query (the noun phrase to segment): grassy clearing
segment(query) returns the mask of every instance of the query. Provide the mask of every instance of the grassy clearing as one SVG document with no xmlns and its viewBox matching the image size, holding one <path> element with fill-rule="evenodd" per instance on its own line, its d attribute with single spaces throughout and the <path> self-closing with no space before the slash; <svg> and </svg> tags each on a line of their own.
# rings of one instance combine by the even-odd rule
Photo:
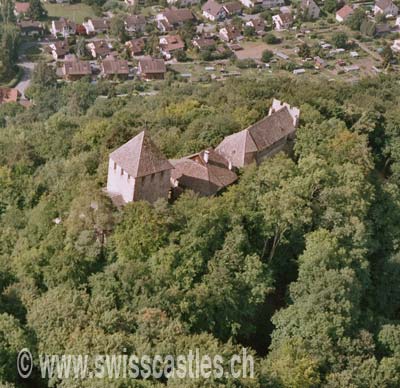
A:
<svg viewBox="0 0 400 388">
<path fill-rule="evenodd" d="M 89 6 L 81 3 L 77 4 L 54 4 L 46 3 L 44 5 L 47 11 L 49 17 L 57 17 L 55 18 L 63 17 L 67 18 L 78 23 L 83 23 L 84 19 L 90 17 L 94 17 L 95 13 L 93 9 Z"/>
</svg>

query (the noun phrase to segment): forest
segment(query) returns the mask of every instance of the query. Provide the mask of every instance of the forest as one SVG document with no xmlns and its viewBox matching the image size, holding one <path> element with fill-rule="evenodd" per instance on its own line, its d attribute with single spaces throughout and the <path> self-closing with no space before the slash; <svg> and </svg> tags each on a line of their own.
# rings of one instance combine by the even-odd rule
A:
<svg viewBox="0 0 400 388">
<path fill-rule="evenodd" d="M 28 110 L 16 104 L 0 105 L 0 379 L 2 387 L 189 387 L 293 387 L 400 387 L 400 108 L 399 77 L 390 74 L 364 79 L 354 84 L 303 78 L 231 79 L 223 83 L 195 84 L 165 81 L 155 95 L 145 96 L 136 90 L 120 91 L 105 80 L 94 84 L 86 80 L 60 86 L 53 74 L 38 64 L 29 93 L 35 104 Z M 101 190 L 106 186 L 108 154 L 145 128 L 166 156 L 179 157 L 219 143 L 223 137 L 246 127 L 266 115 L 273 97 L 301 108 L 301 120 L 293 150 L 241 170 L 238 182 L 217 196 L 204 198 L 187 191 L 172 204 L 160 199 L 157 203 L 133 202 L 118 210 Z M 245 345 L 256 359 L 256 378 L 128 380 L 42 380 L 36 364 L 30 381 L 21 381 L 14 366 L 19 349 L 27 347 L 35 354 L 119 353 L 180 354 L 196 347 L 209 354 L 234 354 Z"/>
</svg>

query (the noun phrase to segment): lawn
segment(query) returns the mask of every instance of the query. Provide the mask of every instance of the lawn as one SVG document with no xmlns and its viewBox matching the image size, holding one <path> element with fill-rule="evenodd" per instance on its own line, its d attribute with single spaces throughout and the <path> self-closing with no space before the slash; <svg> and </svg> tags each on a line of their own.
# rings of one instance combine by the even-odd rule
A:
<svg viewBox="0 0 400 388">
<path fill-rule="evenodd" d="M 94 10 L 90 6 L 81 3 L 77 4 L 55 4 L 45 3 L 45 7 L 48 12 L 48 17 L 64 17 L 69 19 L 78 23 L 82 23 L 86 17 L 94 17 L 95 15 Z"/>
</svg>

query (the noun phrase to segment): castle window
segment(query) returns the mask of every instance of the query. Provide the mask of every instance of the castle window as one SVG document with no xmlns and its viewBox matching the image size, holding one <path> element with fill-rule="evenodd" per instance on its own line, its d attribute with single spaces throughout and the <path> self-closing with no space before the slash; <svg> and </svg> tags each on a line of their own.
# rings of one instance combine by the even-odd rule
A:
<svg viewBox="0 0 400 388">
<path fill-rule="evenodd" d="M 151 173 L 151 181 L 153 181 L 155 176 L 154 172 L 152 175 Z"/>
<path fill-rule="evenodd" d="M 130 179 L 130 175 L 128 174 L 127 180 L 129 181 Z"/>
<path fill-rule="evenodd" d="M 117 168 L 117 165 L 115 161 L 114 163 L 114 170 L 118 169 Z"/>
<path fill-rule="evenodd" d="M 164 171 L 161 171 L 160 175 L 161 177 L 162 179 L 164 175 Z"/>
<path fill-rule="evenodd" d="M 124 173 L 124 171 L 121 167 L 121 177 Z"/>
</svg>

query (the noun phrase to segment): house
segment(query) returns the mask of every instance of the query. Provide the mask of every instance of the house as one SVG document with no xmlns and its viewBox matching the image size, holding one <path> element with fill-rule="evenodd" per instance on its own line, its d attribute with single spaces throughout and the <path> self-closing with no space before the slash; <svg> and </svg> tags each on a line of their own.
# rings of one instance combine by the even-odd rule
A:
<svg viewBox="0 0 400 388">
<path fill-rule="evenodd" d="M 10 103 L 12 102 L 17 103 L 19 100 L 20 96 L 20 92 L 15 88 L 0 88 L 0 106 L 1 104 Z"/>
<path fill-rule="evenodd" d="M 269 115 L 247 128 L 234 134 L 228 136 L 214 149 L 232 163 L 232 165 L 239 168 L 254 162 L 259 163 L 264 159 L 271 156 L 285 148 L 288 141 L 294 138 L 299 116 L 299 110 L 282 103 L 275 99 L 270 110 Z"/>
<path fill-rule="evenodd" d="M 399 53 L 400 51 L 400 39 L 396 40 L 394 40 L 393 45 L 391 47 L 392 51 L 397 52 L 395 53 Z"/>
<path fill-rule="evenodd" d="M 214 39 L 205 37 L 199 37 L 192 40 L 192 45 L 200 50 L 205 50 L 214 47 L 216 43 Z"/>
<path fill-rule="evenodd" d="M 286 12 L 284 13 L 279 13 L 278 15 L 274 15 L 273 17 L 273 21 L 276 30 L 286 30 L 290 28 L 292 26 L 293 22 L 293 17 L 291 13 Z"/>
<path fill-rule="evenodd" d="M 257 17 L 257 18 L 252 19 L 247 22 L 246 21 L 246 26 L 249 27 L 253 28 L 256 34 L 259 35 L 264 35 L 265 33 L 265 27 L 266 27 L 265 23 L 263 19 Z"/>
<path fill-rule="evenodd" d="M 101 64 L 101 76 L 108 79 L 117 77 L 121 79 L 127 79 L 129 74 L 128 61 L 115 58 L 113 56 L 109 56 L 103 60 Z"/>
<path fill-rule="evenodd" d="M 175 52 L 182 50 L 184 50 L 185 46 L 185 44 L 181 37 L 178 35 L 166 35 L 168 36 L 164 36 L 160 37 L 159 42 L 159 46 L 161 54 L 168 60 L 172 58 Z"/>
<path fill-rule="evenodd" d="M 68 37 L 76 34 L 76 28 L 77 28 L 75 23 L 67 19 L 63 18 L 59 19 L 61 20 L 54 20 L 52 21 L 50 30 L 51 34 L 55 37 L 61 37 L 66 38 Z"/>
<path fill-rule="evenodd" d="M 398 14 L 398 7 L 391 1 L 393 0 L 376 0 L 373 10 L 375 16 L 379 14 L 382 14 L 386 16 L 397 16 Z"/>
<path fill-rule="evenodd" d="M 176 9 L 178 8 L 165 9 L 163 13 L 161 13 L 156 16 L 157 23 L 157 27 L 163 32 L 170 31 L 175 29 L 181 26 L 186 23 L 194 21 L 194 16 L 190 9 L 184 8 Z"/>
<path fill-rule="evenodd" d="M 108 19 L 104 18 L 92 18 L 94 19 L 89 19 L 85 22 L 83 24 L 84 27 L 87 35 L 92 35 L 102 33 L 107 33 L 109 29 L 110 25 L 110 21 Z"/>
<path fill-rule="evenodd" d="M 126 42 L 125 45 L 125 46 L 132 57 L 143 54 L 145 47 L 145 42 L 144 38 L 138 38 Z"/>
<path fill-rule="evenodd" d="M 30 3 L 28 2 L 15 2 L 14 9 L 14 15 L 17 17 L 22 17 L 26 15 L 29 11 L 30 7 Z"/>
<path fill-rule="evenodd" d="M 226 42 L 232 42 L 237 41 L 242 39 L 243 37 L 241 34 L 241 30 L 231 24 L 229 24 L 219 30 L 219 34 L 220 38 Z"/>
<path fill-rule="evenodd" d="M 230 17 L 237 15 L 240 15 L 242 12 L 242 5 L 240 2 L 236 1 L 231 1 L 233 2 L 228 2 L 223 4 L 223 6 L 226 11 L 227 16 L 231 16 Z"/>
<path fill-rule="evenodd" d="M 126 17 L 124 21 L 125 29 L 128 34 L 132 34 L 138 32 L 143 32 L 145 28 L 146 24 L 146 20 L 144 16 L 142 15 L 133 15 Z"/>
<path fill-rule="evenodd" d="M 202 13 L 203 17 L 212 21 L 220 21 L 224 20 L 227 16 L 227 11 L 225 7 L 221 4 L 214 0 L 208 0 L 202 7 Z"/>
<path fill-rule="evenodd" d="M 39 36 L 44 34 L 45 28 L 43 24 L 37 21 L 27 20 L 28 21 L 23 20 L 18 23 L 18 25 L 21 31 L 21 35 L 26 36 Z"/>
<path fill-rule="evenodd" d="M 346 21 L 348 18 L 354 11 L 352 7 L 346 4 L 345 6 L 344 6 L 336 12 L 336 20 L 341 23 L 342 22 Z"/>
<path fill-rule="evenodd" d="M 171 171 L 174 168 L 152 141 L 147 133 L 143 131 L 113 152 L 109 156 L 109 161 L 107 185 L 107 192 L 115 203 L 122 204 L 143 200 L 152 203 L 161 198 L 169 199 Z"/>
<path fill-rule="evenodd" d="M 165 63 L 163 59 L 157 59 L 149 57 L 145 57 L 138 60 L 138 70 L 137 72 L 138 76 L 146 80 L 163 79 L 167 70 Z"/>
<path fill-rule="evenodd" d="M 308 19 L 314 20 L 319 18 L 320 14 L 320 9 L 319 7 L 314 0 L 302 0 L 300 6 L 301 9 L 304 16 Z"/>
<path fill-rule="evenodd" d="M 238 178 L 237 174 L 233 171 L 233 165 L 223 156 L 212 149 L 208 149 L 201 152 L 176 160 L 169 160 L 174 167 L 171 173 L 171 182 L 173 189 L 174 197 L 178 195 L 183 190 L 192 190 L 202 196 L 210 196 L 215 194 L 235 182 Z"/>
<path fill-rule="evenodd" d="M 62 69 L 62 73 L 63 77 L 67 80 L 74 81 L 82 78 L 86 76 L 90 76 L 92 73 L 90 62 L 77 59 L 75 56 L 71 55 L 71 56 L 66 57 Z"/>
<path fill-rule="evenodd" d="M 92 41 L 87 44 L 86 46 L 88 50 L 93 58 L 104 58 L 111 54 L 113 48 L 111 44 L 104 40 L 95 40 L 97 41 Z"/>
<path fill-rule="evenodd" d="M 64 41 L 56 41 L 48 45 L 49 49 L 49 50 L 54 60 L 55 60 L 63 59 L 69 52 L 69 46 L 67 40 L 62 40 Z"/>
<path fill-rule="evenodd" d="M 252 8 L 256 6 L 261 6 L 262 8 L 269 9 L 279 7 L 284 5 L 285 4 L 284 0 L 240 0 L 240 1 L 245 7 Z"/>
</svg>

